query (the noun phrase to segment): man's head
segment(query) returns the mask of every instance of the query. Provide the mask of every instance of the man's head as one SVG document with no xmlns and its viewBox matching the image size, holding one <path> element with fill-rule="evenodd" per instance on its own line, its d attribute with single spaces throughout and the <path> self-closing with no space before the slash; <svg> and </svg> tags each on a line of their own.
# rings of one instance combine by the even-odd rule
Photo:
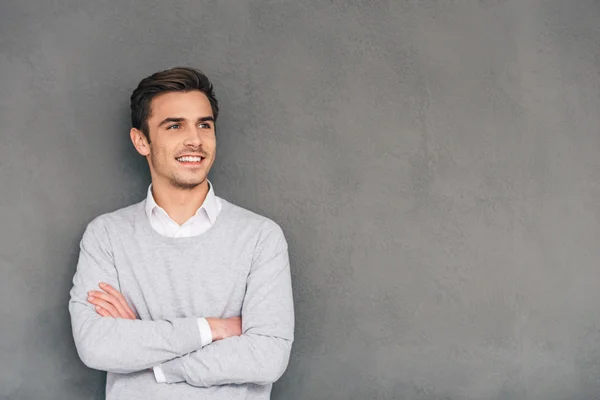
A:
<svg viewBox="0 0 600 400">
<path fill-rule="evenodd" d="M 216 151 L 215 123 L 218 116 L 218 103 L 215 96 L 212 84 L 204 74 L 197 70 L 189 68 L 178 67 L 156 73 L 142 80 L 131 96 L 131 112 L 132 128 L 130 133 L 131 139 L 138 152 L 148 159 L 153 182 L 162 181 L 180 189 L 191 189 L 206 182 L 208 173 L 215 159 Z"/>
</svg>

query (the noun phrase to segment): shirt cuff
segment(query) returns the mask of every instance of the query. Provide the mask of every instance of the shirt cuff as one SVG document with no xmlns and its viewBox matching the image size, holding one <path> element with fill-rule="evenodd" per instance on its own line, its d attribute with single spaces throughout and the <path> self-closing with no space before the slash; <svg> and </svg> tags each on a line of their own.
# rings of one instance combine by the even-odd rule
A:
<svg viewBox="0 0 600 400">
<path fill-rule="evenodd" d="M 161 365 L 158 365 L 153 368 L 154 373 L 157 383 L 164 383 L 166 382 L 166 378 L 162 369 Z"/>
<path fill-rule="evenodd" d="M 198 318 L 197 322 L 198 324 L 199 331 L 200 333 L 201 343 L 203 347 L 207 345 L 212 343 L 213 340 L 212 333 L 210 326 L 208 322 L 205 318 Z"/>
</svg>

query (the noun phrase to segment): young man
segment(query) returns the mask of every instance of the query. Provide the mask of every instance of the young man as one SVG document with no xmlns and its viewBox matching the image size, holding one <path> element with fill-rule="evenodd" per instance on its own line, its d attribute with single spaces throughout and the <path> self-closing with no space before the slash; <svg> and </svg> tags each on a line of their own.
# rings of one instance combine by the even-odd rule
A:
<svg viewBox="0 0 600 400">
<path fill-rule="evenodd" d="M 211 83 L 201 72 L 188 68 L 174 68 L 143 79 L 131 96 L 132 128 L 129 135 L 137 151 L 148 160 L 152 181 L 144 201 L 95 218 L 87 227 L 80 244 L 80 253 L 69 304 L 74 338 L 79 356 L 88 367 L 107 371 L 106 398 L 110 400 L 193 399 L 269 399 L 272 385 L 286 370 L 293 340 L 294 316 L 287 244 L 281 229 L 275 222 L 217 197 L 207 177 L 216 155 L 215 123 L 218 116 L 218 106 Z"/>
</svg>

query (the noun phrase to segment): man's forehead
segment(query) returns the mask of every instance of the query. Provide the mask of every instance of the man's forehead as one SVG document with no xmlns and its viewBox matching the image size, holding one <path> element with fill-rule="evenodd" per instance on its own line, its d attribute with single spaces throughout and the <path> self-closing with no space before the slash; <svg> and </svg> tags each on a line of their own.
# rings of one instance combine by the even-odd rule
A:
<svg viewBox="0 0 600 400">
<path fill-rule="evenodd" d="M 151 101 L 150 108 L 150 118 L 161 119 L 165 117 L 176 117 L 194 119 L 205 117 L 213 116 L 212 108 L 208 99 L 205 94 L 199 91 L 193 91 L 191 92 L 171 92 L 162 94 L 157 96 Z"/>
</svg>

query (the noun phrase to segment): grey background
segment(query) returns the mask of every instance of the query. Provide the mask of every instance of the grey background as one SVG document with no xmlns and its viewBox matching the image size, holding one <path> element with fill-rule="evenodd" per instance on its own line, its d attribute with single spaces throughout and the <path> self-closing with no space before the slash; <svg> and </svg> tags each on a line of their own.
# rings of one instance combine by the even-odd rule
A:
<svg viewBox="0 0 600 400">
<path fill-rule="evenodd" d="M 76 356 L 66 305 L 83 228 L 93 217 L 143 199 L 149 180 L 146 164 L 129 143 L 128 96 L 141 77 L 178 64 L 201 67 L 215 83 L 223 111 L 218 126 L 218 160 L 210 176 L 218 195 L 275 220 L 283 227 L 290 245 L 297 317 L 296 341 L 288 371 L 274 387 L 273 399 L 600 399 L 600 104 L 600 3 L 596 0 L 217 1 L 3 0 L 0 4 L 0 324 L 0 399 L 103 399 L 104 373 L 87 369 Z"/>
</svg>

